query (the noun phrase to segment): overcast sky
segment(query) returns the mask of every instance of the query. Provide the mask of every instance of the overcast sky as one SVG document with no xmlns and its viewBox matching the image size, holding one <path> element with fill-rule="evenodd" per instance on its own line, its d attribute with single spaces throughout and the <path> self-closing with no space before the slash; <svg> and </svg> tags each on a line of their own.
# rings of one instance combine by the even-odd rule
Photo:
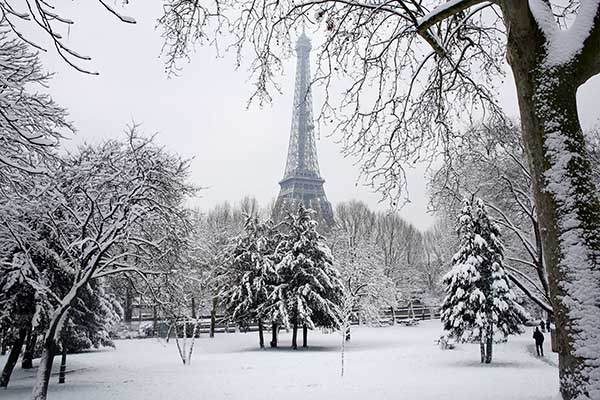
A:
<svg viewBox="0 0 600 400">
<path fill-rule="evenodd" d="M 137 25 L 122 24 L 93 2 L 67 2 L 63 15 L 77 22 L 69 31 L 68 44 L 79 52 L 94 58 L 86 66 L 101 73 L 99 77 L 82 74 L 69 67 L 51 50 L 42 57 L 47 68 L 56 74 L 48 90 L 59 104 L 67 108 L 78 132 L 69 145 L 121 135 L 125 126 L 133 121 L 140 123 L 146 134 L 158 133 L 158 140 L 170 150 L 194 159 L 192 166 L 192 178 L 195 183 L 207 188 L 194 203 L 204 210 L 226 200 L 234 203 L 245 195 L 254 195 L 263 205 L 275 198 L 279 189 L 278 182 L 283 175 L 291 122 L 295 60 L 288 60 L 285 76 L 280 79 L 283 94 L 274 94 L 273 104 L 260 109 L 256 106 L 246 109 L 252 86 L 246 69 L 235 70 L 233 57 L 216 58 L 214 49 L 199 48 L 179 78 L 168 79 L 164 71 L 164 64 L 159 57 L 162 41 L 159 30 L 154 29 L 161 10 L 161 1 L 139 1 L 126 8 L 126 13 L 136 19 Z M 379 203 L 380 197 L 357 181 L 359 170 L 353 160 L 343 158 L 334 140 L 323 131 L 317 143 L 321 174 L 326 181 L 325 191 L 332 204 L 351 199 L 362 199 L 375 209 L 387 210 L 387 203 Z M 411 203 L 398 212 L 421 230 L 427 228 L 434 220 L 427 212 L 426 180 L 423 167 L 409 172 L 408 179 Z M 582 123 L 587 128 L 598 124 L 599 112 L 600 79 L 596 77 L 580 90 L 579 100 Z M 500 101 L 511 116 L 518 115 L 513 82 L 508 78 L 500 90 Z M 40 37 L 38 32 L 27 32 L 34 37 Z"/>
</svg>

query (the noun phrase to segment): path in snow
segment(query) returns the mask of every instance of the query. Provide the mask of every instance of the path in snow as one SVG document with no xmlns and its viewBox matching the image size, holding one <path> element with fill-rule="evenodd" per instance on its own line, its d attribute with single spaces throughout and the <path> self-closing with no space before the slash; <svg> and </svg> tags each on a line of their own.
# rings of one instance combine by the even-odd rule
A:
<svg viewBox="0 0 600 400">
<path fill-rule="evenodd" d="M 461 344 L 454 350 L 442 350 L 432 342 L 442 334 L 439 321 L 427 321 L 415 327 L 354 328 L 352 340 L 347 346 L 345 377 L 340 377 L 340 334 L 323 334 L 319 332 L 309 332 L 309 349 L 289 350 L 290 334 L 282 333 L 281 349 L 257 349 L 257 334 L 219 334 L 214 339 L 198 338 L 191 366 L 182 366 L 173 341 L 167 345 L 153 339 L 118 341 L 116 350 L 96 351 L 69 356 L 67 385 L 56 385 L 57 376 L 53 376 L 49 392 L 49 400 L 104 400 L 113 399 L 136 400 L 187 400 L 204 399 L 263 400 L 272 399 L 283 400 L 342 399 L 481 400 L 547 400 L 556 398 L 558 391 L 557 358 L 546 345 L 547 356 L 545 360 L 535 358 L 530 331 L 494 348 L 494 362 L 488 366 L 479 364 L 479 345 Z M 23 371 L 18 367 L 7 390 L 0 391 L 0 400 L 28 399 L 35 371 Z M 60 357 L 56 357 L 55 368 L 56 373 Z"/>
</svg>

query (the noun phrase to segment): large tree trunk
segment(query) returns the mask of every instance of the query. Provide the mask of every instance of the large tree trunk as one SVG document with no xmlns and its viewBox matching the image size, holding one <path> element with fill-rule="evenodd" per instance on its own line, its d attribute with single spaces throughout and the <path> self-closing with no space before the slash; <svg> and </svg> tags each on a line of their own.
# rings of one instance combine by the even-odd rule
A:
<svg viewBox="0 0 600 400">
<path fill-rule="evenodd" d="M 258 321 L 259 342 L 259 345 L 261 349 L 264 348 L 264 335 L 262 323 L 262 319 L 259 318 Z"/>
<path fill-rule="evenodd" d="M 305 348 L 307 347 L 307 340 L 308 328 L 305 324 L 303 327 L 303 343 L 302 347 Z"/>
<path fill-rule="evenodd" d="M 33 366 L 33 357 L 37 340 L 37 335 L 31 330 L 29 330 L 26 343 L 25 350 L 23 354 L 22 361 L 21 365 L 22 369 L 31 369 Z"/>
<path fill-rule="evenodd" d="M 55 344 L 52 337 L 45 340 L 38 370 L 37 377 L 32 393 L 32 400 L 46 400 L 48 387 L 51 374 L 52 366 L 55 353 Z"/>
<path fill-rule="evenodd" d="M 278 326 L 277 324 L 273 322 L 272 325 L 272 329 L 271 331 L 272 335 L 272 339 L 270 343 L 270 347 L 275 348 L 277 347 L 278 343 L 277 332 L 278 334 Z"/>
<path fill-rule="evenodd" d="M 597 343 L 589 342 L 596 340 L 600 331 L 600 307 L 598 299 L 600 292 L 600 203 L 591 175 L 591 168 L 577 111 L 576 92 L 583 79 L 574 67 L 578 62 L 579 56 L 571 63 L 550 68 L 544 65 L 546 48 L 544 35 L 538 29 L 526 1 L 504 0 L 501 4 L 509 32 L 507 54 L 515 79 L 521 117 L 523 141 L 526 148 L 531 172 L 536 209 L 542 237 L 543 251 L 548 277 L 549 290 L 555 318 L 559 353 L 560 390 L 564 399 L 600 397 L 600 356 Z"/>
<path fill-rule="evenodd" d="M 27 329 L 25 328 L 20 329 L 17 337 L 15 341 L 12 346 L 10 353 L 7 359 L 3 370 L 0 379 L 0 387 L 6 388 L 10 380 L 11 375 L 15 366 L 17 362 L 27 335 Z"/>
</svg>

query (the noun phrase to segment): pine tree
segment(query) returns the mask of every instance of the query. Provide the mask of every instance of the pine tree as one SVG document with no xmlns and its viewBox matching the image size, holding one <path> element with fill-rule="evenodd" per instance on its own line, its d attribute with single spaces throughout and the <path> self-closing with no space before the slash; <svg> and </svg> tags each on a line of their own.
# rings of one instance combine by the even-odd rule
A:
<svg viewBox="0 0 600 400">
<path fill-rule="evenodd" d="M 273 258 L 274 245 L 273 238 L 273 231 L 268 223 L 261 223 L 256 216 L 248 216 L 244 228 L 244 233 L 235 240 L 229 256 L 230 269 L 228 273 L 229 288 L 222 293 L 225 303 L 227 313 L 233 321 L 242 327 L 247 327 L 253 321 L 258 322 L 259 332 L 259 347 L 264 348 L 263 322 L 269 315 L 271 308 L 268 303 L 278 279 Z"/>
<path fill-rule="evenodd" d="M 316 230 L 317 223 L 311 217 L 311 211 L 300 205 L 296 214 L 288 214 L 286 221 L 288 231 L 280 245 L 283 256 L 277 266 L 277 271 L 282 283 L 273 294 L 278 298 L 285 300 L 286 311 L 293 329 L 292 348 L 297 349 L 297 328 L 302 325 L 304 334 L 303 347 L 307 345 L 306 340 L 307 330 L 319 326 L 337 329 L 340 325 L 341 308 L 344 297 L 344 288 L 337 271 L 333 265 L 333 257 L 323 238 Z"/>
<path fill-rule="evenodd" d="M 516 301 L 516 297 L 510 288 L 509 280 L 504 268 L 503 248 L 498 227 L 490 221 L 482 200 L 477 199 L 473 210 L 469 201 L 465 199 L 458 220 L 458 232 L 461 238 L 460 250 L 453 257 L 451 271 L 443 277 L 447 294 L 442 306 L 442 322 L 449 335 L 460 341 L 476 341 L 480 343 L 481 362 L 490 363 L 492 359 L 492 348 L 494 340 L 504 340 L 508 335 L 521 332 L 520 324 L 526 319 L 526 313 Z"/>
<path fill-rule="evenodd" d="M 480 199 L 476 199 L 475 204 L 476 225 L 479 229 L 480 246 L 485 257 L 483 273 L 486 295 L 486 314 L 488 318 L 486 339 L 485 362 L 490 363 L 492 359 L 492 349 L 494 338 L 505 340 L 508 335 L 522 333 L 522 324 L 527 318 L 527 314 L 520 304 L 516 301 L 516 297 L 510 286 L 510 282 L 504 266 L 504 247 L 500 239 L 500 232 L 498 226 L 491 221 L 487 213 L 484 202 Z"/>
</svg>

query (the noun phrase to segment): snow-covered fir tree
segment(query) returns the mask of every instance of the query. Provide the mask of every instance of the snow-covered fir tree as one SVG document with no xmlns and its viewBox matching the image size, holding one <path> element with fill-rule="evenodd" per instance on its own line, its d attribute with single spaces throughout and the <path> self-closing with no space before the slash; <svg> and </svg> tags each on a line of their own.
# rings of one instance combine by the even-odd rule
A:
<svg viewBox="0 0 600 400">
<path fill-rule="evenodd" d="M 281 283 L 273 292 L 272 296 L 284 300 L 289 321 L 293 329 L 292 348 L 297 349 L 297 330 L 299 326 L 303 326 L 303 346 L 307 346 L 306 339 L 308 329 L 314 329 L 316 326 L 338 328 L 340 324 L 341 307 L 344 297 L 344 287 L 338 273 L 333 264 L 333 257 L 329 248 L 325 243 L 323 238 L 316 230 L 317 222 L 311 218 L 311 211 L 300 205 L 297 212 L 289 214 L 285 222 L 288 230 L 279 246 L 283 255 L 276 267 Z"/>
<path fill-rule="evenodd" d="M 227 285 L 221 296 L 224 300 L 227 314 L 235 322 L 242 327 L 246 327 L 253 322 L 258 323 L 259 333 L 259 347 L 264 348 L 263 324 L 268 317 L 270 308 L 268 303 L 274 288 L 278 282 L 278 278 L 275 268 L 274 252 L 275 248 L 275 235 L 269 222 L 265 223 L 259 221 L 257 216 L 251 214 L 246 220 L 244 227 L 244 233 L 235 239 L 228 258 L 229 268 L 226 279 Z"/>
<path fill-rule="evenodd" d="M 469 201 L 465 198 L 458 220 L 458 232 L 461 238 L 461 246 L 452 261 L 453 266 L 450 272 L 444 276 L 443 281 L 446 286 L 447 295 L 443 302 L 441 318 L 445 328 L 451 336 L 460 341 L 475 341 L 480 342 L 481 362 L 490 363 L 492 359 L 493 342 L 506 339 L 508 335 L 521 332 L 521 323 L 527 318 L 526 313 L 516 300 L 516 296 L 510 287 L 509 279 L 504 266 L 503 249 L 498 228 L 488 217 L 483 200 L 476 199 L 474 209 Z"/>
</svg>

